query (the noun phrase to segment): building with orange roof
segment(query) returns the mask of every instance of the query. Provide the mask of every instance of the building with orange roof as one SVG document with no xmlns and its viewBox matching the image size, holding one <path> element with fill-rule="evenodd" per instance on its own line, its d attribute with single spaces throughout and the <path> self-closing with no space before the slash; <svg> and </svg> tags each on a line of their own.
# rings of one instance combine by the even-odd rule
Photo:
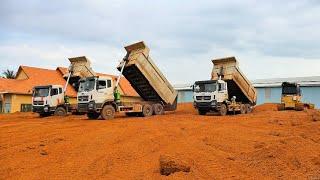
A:
<svg viewBox="0 0 320 180">
<path fill-rule="evenodd" d="M 54 70 L 35 67 L 24 66 L 20 66 L 17 72 L 15 79 L 10 79 L 0 78 L 0 112 L 8 113 L 19 112 L 31 111 L 32 105 L 32 94 L 34 86 L 45 85 L 60 85 L 64 86 L 66 82 L 64 75 L 68 73 L 67 68 L 62 67 L 58 67 Z M 124 101 L 128 101 L 135 100 L 140 98 L 136 91 L 132 87 L 129 82 L 123 77 L 120 81 L 119 86 L 120 92 L 123 97 Z M 71 84 L 68 84 L 67 87 L 66 95 L 70 97 L 70 104 L 76 104 L 77 91 Z M 107 74 L 97 73 L 97 75 L 102 76 L 111 76 L 115 81 L 117 76 Z"/>
</svg>

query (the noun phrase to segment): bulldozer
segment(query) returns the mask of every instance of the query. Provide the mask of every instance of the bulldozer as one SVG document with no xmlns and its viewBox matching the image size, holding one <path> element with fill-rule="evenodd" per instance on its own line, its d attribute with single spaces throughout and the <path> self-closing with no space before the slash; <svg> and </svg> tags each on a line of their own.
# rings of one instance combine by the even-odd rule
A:
<svg viewBox="0 0 320 180">
<path fill-rule="evenodd" d="M 300 86 L 298 83 L 288 82 L 283 82 L 282 85 L 282 89 L 281 102 L 282 103 L 278 104 L 278 109 L 279 111 L 291 109 L 293 110 L 300 111 L 307 109 L 314 109 L 314 104 L 307 103 L 303 103 L 302 100 L 302 94 Z"/>
</svg>

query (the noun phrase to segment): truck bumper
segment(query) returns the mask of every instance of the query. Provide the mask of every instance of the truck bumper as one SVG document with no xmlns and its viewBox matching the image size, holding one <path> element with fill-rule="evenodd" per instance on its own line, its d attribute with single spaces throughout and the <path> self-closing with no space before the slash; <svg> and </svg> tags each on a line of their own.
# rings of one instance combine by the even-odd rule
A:
<svg viewBox="0 0 320 180">
<path fill-rule="evenodd" d="M 93 101 L 91 101 L 87 103 L 78 103 L 78 112 L 99 112 L 102 107 L 102 104 L 100 103 L 97 104 Z"/>
<path fill-rule="evenodd" d="M 55 107 L 51 107 L 51 108 L 48 106 L 33 106 L 32 109 L 32 111 L 40 114 L 49 113 L 55 110 Z"/>
<path fill-rule="evenodd" d="M 195 109 L 196 108 L 200 110 L 204 110 L 206 111 L 217 110 L 219 108 L 216 102 L 217 101 L 213 101 L 209 102 L 194 102 Z"/>
</svg>

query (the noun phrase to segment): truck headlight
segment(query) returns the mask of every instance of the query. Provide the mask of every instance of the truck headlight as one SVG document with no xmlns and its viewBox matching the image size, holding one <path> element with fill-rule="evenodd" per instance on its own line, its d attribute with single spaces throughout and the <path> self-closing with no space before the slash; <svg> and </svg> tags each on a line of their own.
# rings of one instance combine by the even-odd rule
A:
<svg viewBox="0 0 320 180">
<path fill-rule="evenodd" d="M 211 104 L 212 105 L 216 105 L 216 101 L 212 101 Z"/>
<path fill-rule="evenodd" d="M 44 111 L 47 112 L 48 112 L 49 108 L 48 106 L 44 106 Z"/>
<path fill-rule="evenodd" d="M 90 103 L 89 101 L 88 108 L 89 109 L 94 109 L 95 103 L 96 102 L 92 101 Z"/>
</svg>

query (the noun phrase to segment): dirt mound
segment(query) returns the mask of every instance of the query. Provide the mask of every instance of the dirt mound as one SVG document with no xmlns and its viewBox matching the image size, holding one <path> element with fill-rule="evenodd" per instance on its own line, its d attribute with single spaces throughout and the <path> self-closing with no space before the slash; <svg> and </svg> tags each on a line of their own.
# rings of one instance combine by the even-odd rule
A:
<svg viewBox="0 0 320 180">
<path fill-rule="evenodd" d="M 255 106 L 253 112 L 257 112 L 272 111 L 278 111 L 277 107 L 278 105 L 279 104 L 271 103 L 268 103 L 264 104 Z"/>
<path fill-rule="evenodd" d="M 187 163 L 176 158 L 164 155 L 161 155 L 159 159 L 160 165 L 160 174 L 163 175 L 169 176 L 171 174 L 177 172 L 190 172 L 190 167 Z"/>
<path fill-rule="evenodd" d="M 306 111 L 309 116 L 310 116 L 312 121 L 320 121 L 320 110 L 311 109 L 307 109 Z"/>
<path fill-rule="evenodd" d="M 319 179 L 320 169 L 320 130 L 319 111 L 315 110 L 297 111 L 276 111 L 276 104 L 266 104 L 258 106 L 253 114 L 248 114 L 221 116 L 212 115 L 200 116 L 191 103 L 178 104 L 177 111 L 149 117 L 128 117 L 123 114 L 118 114 L 114 120 L 90 120 L 85 116 L 48 117 L 42 118 L 35 114 L 30 113 L 0 114 L 0 179 L 18 179 L 22 177 L 26 179 L 71 179 L 133 179 L 273 179 Z"/>
</svg>

